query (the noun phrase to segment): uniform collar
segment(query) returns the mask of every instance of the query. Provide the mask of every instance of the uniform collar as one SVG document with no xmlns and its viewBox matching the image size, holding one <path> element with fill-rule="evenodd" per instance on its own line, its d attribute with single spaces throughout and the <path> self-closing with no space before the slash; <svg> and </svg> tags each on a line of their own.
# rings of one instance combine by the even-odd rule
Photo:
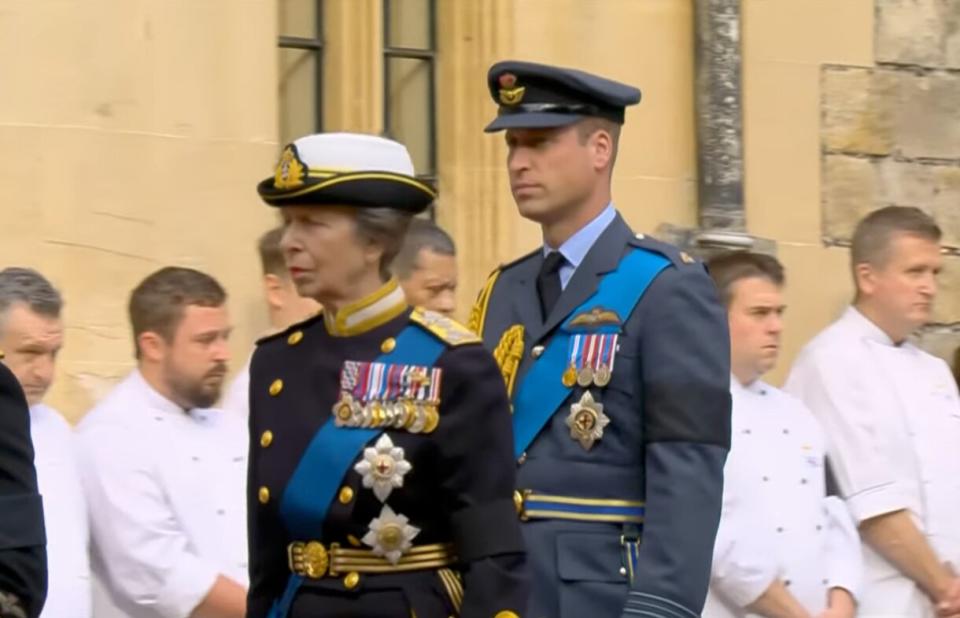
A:
<svg viewBox="0 0 960 618">
<path fill-rule="evenodd" d="M 543 245 L 543 257 L 554 251 L 559 251 L 571 266 L 576 270 L 596 241 L 616 216 L 616 211 L 611 202 L 599 215 L 565 241 L 558 249 Z"/>
<path fill-rule="evenodd" d="M 149 404 L 155 410 L 182 415 L 191 411 L 185 410 L 179 405 L 165 397 L 148 382 L 139 369 L 135 369 L 130 377 L 134 384 L 145 393 Z"/>
<path fill-rule="evenodd" d="M 759 395 L 766 395 L 770 389 L 769 385 L 759 378 L 746 385 L 742 384 L 738 378 L 732 372 L 730 375 L 731 393 L 744 392 Z"/>
<path fill-rule="evenodd" d="M 398 280 L 394 277 L 372 294 L 342 308 L 334 315 L 326 311 L 323 312 L 324 323 L 329 334 L 340 337 L 357 335 L 371 330 L 386 323 L 400 315 L 408 307 L 402 290 L 399 285 Z"/>
<path fill-rule="evenodd" d="M 842 319 L 864 339 L 876 342 L 886 346 L 891 346 L 896 347 L 895 342 L 878 326 L 852 305 L 847 308 L 843 315 Z"/>
</svg>

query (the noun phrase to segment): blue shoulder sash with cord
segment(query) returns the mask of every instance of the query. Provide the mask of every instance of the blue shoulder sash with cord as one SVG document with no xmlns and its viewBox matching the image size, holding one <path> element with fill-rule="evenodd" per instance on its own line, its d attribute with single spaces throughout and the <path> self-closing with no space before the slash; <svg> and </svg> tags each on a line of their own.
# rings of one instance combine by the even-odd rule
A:
<svg viewBox="0 0 960 618">
<path fill-rule="evenodd" d="M 571 393 L 574 387 L 564 385 L 561 380 L 567 361 L 568 346 L 576 330 L 569 323 L 578 315 L 597 307 L 614 311 L 621 321 L 626 321 L 650 284 L 660 272 L 670 264 L 670 260 L 652 252 L 632 247 L 615 269 L 602 278 L 596 291 L 567 318 L 546 346 L 543 352 L 523 378 L 513 398 L 514 411 L 513 424 L 515 443 L 515 456 L 519 458 Z M 608 326 L 600 326 L 596 330 L 601 333 Z"/>
<path fill-rule="evenodd" d="M 344 478 L 364 447 L 383 432 L 382 428 L 372 429 L 337 427 L 332 415 L 312 438 L 286 487 L 280 502 L 280 514 L 292 538 L 297 539 L 322 539 L 323 525 L 329 508 Z M 377 358 L 376 363 L 433 366 L 446 348 L 446 344 L 420 326 L 410 323 L 396 338 L 396 345 L 392 351 Z M 285 618 L 304 578 L 292 573 L 282 597 L 271 608 L 268 618 Z"/>
</svg>

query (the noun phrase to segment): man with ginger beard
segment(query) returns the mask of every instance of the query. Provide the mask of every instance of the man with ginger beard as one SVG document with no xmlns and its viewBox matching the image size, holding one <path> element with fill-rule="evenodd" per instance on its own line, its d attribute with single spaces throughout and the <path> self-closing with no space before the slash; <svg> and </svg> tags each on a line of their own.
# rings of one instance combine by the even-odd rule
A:
<svg viewBox="0 0 960 618">
<path fill-rule="evenodd" d="M 247 553 L 244 498 L 247 438 L 242 419 L 210 407 L 218 400 L 227 370 L 229 325 L 224 290 L 212 277 L 192 269 L 168 267 L 149 275 L 132 293 L 129 308 L 138 367 L 84 418 L 79 426 L 81 470 L 90 509 L 95 556 L 94 569 L 105 582 L 115 604 L 130 618 L 243 617 L 245 610 Z"/>
</svg>

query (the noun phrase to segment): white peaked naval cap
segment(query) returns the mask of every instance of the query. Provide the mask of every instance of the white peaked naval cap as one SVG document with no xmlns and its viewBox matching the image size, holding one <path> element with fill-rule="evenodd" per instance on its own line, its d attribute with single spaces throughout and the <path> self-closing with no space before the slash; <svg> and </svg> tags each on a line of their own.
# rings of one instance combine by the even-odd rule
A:
<svg viewBox="0 0 960 618">
<path fill-rule="evenodd" d="M 398 142 L 378 136 L 350 133 L 321 133 L 299 138 L 285 147 L 273 176 L 262 181 L 258 186 L 259 195 L 269 205 L 281 207 L 291 205 L 345 205 L 361 207 L 386 207 L 415 213 L 420 212 L 436 199 L 436 193 L 430 185 L 416 177 L 412 160 L 406 148 Z"/>
</svg>

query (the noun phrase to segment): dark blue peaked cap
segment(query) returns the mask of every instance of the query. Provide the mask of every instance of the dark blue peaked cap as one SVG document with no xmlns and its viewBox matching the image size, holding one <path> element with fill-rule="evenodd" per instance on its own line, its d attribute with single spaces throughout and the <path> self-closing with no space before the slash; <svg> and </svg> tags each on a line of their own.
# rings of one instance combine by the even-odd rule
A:
<svg viewBox="0 0 960 618">
<path fill-rule="evenodd" d="M 490 68 L 487 79 L 491 96 L 499 105 L 498 117 L 485 128 L 486 133 L 512 128 L 545 128 L 565 126 L 586 117 L 602 117 L 623 125 L 626 106 L 636 104 L 641 100 L 641 92 L 637 88 L 578 70 L 521 61 L 500 61 Z"/>
</svg>

